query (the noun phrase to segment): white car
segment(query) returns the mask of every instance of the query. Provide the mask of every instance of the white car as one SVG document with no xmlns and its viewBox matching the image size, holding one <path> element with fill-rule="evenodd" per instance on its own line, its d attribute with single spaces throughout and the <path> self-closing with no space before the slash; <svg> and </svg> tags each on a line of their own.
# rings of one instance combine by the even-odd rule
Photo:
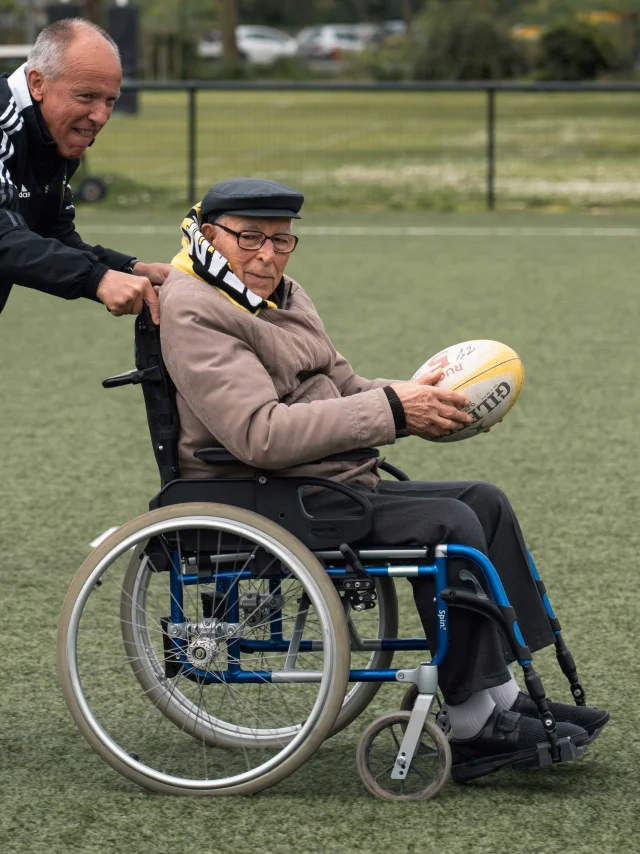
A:
<svg viewBox="0 0 640 854">
<path fill-rule="evenodd" d="M 271 27 L 243 25 L 236 28 L 236 41 L 240 55 L 253 63 L 260 64 L 269 64 L 282 56 L 294 56 L 297 52 L 297 41 L 281 31 Z M 223 54 L 221 33 L 217 30 L 213 30 L 198 44 L 197 55 L 202 58 L 220 59 Z"/>
<path fill-rule="evenodd" d="M 326 25 L 306 28 L 300 31 L 297 37 L 298 55 L 305 58 L 332 59 L 340 59 L 344 53 L 358 53 L 366 47 L 366 39 L 361 36 L 356 26 L 346 25 Z"/>
</svg>

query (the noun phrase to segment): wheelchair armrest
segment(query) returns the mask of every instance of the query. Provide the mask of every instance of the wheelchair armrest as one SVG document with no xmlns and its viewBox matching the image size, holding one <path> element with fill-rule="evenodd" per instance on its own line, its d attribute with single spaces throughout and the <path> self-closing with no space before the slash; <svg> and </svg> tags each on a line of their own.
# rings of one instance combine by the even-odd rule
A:
<svg viewBox="0 0 640 854">
<path fill-rule="evenodd" d="M 319 460 L 311 461 L 306 465 L 317 465 L 325 462 L 344 461 L 351 461 L 358 462 L 376 458 L 380 455 L 377 449 L 369 448 L 363 448 L 334 454 Z M 194 457 L 211 464 L 225 462 L 242 462 L 224 448 L 220 447 L 212 447 L 199 449 L 194 452 Z M 390 467 L 401 474 L 400 470 L 392 466 Z M 403 479 L 410 479 L 405 474 Z"/>
<path fill-rule="evenodd" d="M 135 369 L 107 378 L 102 381 L 102 386 L 106 389 L 133 384 L 138 384 L 147 381 L 157 381 L 161 379 L 160 370 L 158 364 L 142 370 Z"/>
<path fill-rule="evenodd" d="M 193 456 L 209 464 L 221 463 L 242 462 L 223 447 L 211 447 L 198 449 L 194 452 Z"/>
</svg>

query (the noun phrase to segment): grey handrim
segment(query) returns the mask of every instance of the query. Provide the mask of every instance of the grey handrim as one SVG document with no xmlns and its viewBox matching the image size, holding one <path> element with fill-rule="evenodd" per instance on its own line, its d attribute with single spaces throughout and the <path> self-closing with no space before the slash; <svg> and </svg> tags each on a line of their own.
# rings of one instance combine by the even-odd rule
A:
<svg viewBox="0 0 640 854">
<path fill-rule="evenodd" d="M 381 799 L 394 801 L 413 800 L 426 800 L 434 797 L 445 784 L 449 776 L 451 767 L 451 751 L 447 738 L 435 723 L 427 718 L 423 726 L 423 733 L 428 734 L 436 746 L 439 763 L 438 772 L 432 781 L 422 789 L 416 792 L 405 794 L 399 794 L 384 788 L 373 775 L 370 765 L 370 751 L 376 737 L 385 729 L 397 724 L 404 730 L 408 724 L 411 716 L 411 712 L 392 712 L 379 717 L 363 732 L 356 753 L 356 765 L 358 773 L 366 789 L 375 796 Z"/>
<path fill-rule="evenodd" d="M 316 559 L 298 540 L 279 526 L 252 512 L 217 504 L 184 504 L 156 510 L 138 517 L 117 530 L 92 553 L 82 566 L 68 591 L 62 610 L 58 639 L 58 668 L 65 700 L 79 729 L 95 750 L 114 768 L 137 783 L 157 791 L 181 794 L 202 794 L 250 793 L 264 789 L 292 773 L 319 747 L 327 736 L 342 704 L 348 677 L 348 635 L 341 603 L 333 585 Z M 122 749 L 106 732 L 94 716 L 83 694 L 76 655 L 78 629 L 83 609 L 96 583 L 113 561 L 144 540 L 168 530 L 175 530 L 176 525 L 182 528 L 212 528 L 249 537 L 262 546 L 270 549 L 304 587 L 316 612 L 323 638 L 325 654 L 317 698 L 305 723 L 282 750 L 261 765 L 235 776 L 213 780 L 197 780 L 175 777 L 148 767 Z"/>
</svg>

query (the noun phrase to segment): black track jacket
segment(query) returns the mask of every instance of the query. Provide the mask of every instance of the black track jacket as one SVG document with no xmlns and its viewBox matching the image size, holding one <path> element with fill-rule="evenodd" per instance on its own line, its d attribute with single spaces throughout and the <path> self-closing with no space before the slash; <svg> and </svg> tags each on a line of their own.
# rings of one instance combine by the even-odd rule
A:
<svg viewBox="0 0 640 854">
<path fill-rule="evenodd" d="M 99 282 L 108 269 L 123 270 L 132 262 L 132 257 L 102 247 L 85 244 L 75 230 L 73 197 L 68 182 L 78 167 L 80 160 L 66 160 L 57 153 L 55 143 L 48 133 L 40 114 L 30 95 L 24 64 L 11 75 L 0 75 L 0 313 L 6 303 L 13 283 L 68 299 L 83 297 L 95 299 Z"/>
</svg>

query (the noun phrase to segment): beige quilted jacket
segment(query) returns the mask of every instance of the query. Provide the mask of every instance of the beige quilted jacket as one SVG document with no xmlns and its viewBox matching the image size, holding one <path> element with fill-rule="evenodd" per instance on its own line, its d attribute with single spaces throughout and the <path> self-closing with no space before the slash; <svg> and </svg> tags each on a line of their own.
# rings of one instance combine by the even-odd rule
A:
<svg viewBox="0 0 640 854">
<path fill-rule="evenodd" d="M 391 407 L 382 388 L 392 380 L 367 380 L 355 374 L 349 363 L 335 350 L 312 303 L 302 287 L 286 276 L 278 291 L 282 308 L 261 310 L 257 316 L 246 312 L 217 288 L 174 268 L 160 291 L 161 339 L 164 360 L 176 387 L 181 426 L 179 452 L 182 477 L 206 477 L 237 474 L 263 469 L 286 475 L 312 475 L 376 485 L 375 462 L 329 462 L 314 466 L 309 463 L 330 455 L 364 447 L 394 443 L 396 435 Z M 212 466 L 193 458 L 194 449 L 221 444 L 243 463 Z"/>
</svg>

